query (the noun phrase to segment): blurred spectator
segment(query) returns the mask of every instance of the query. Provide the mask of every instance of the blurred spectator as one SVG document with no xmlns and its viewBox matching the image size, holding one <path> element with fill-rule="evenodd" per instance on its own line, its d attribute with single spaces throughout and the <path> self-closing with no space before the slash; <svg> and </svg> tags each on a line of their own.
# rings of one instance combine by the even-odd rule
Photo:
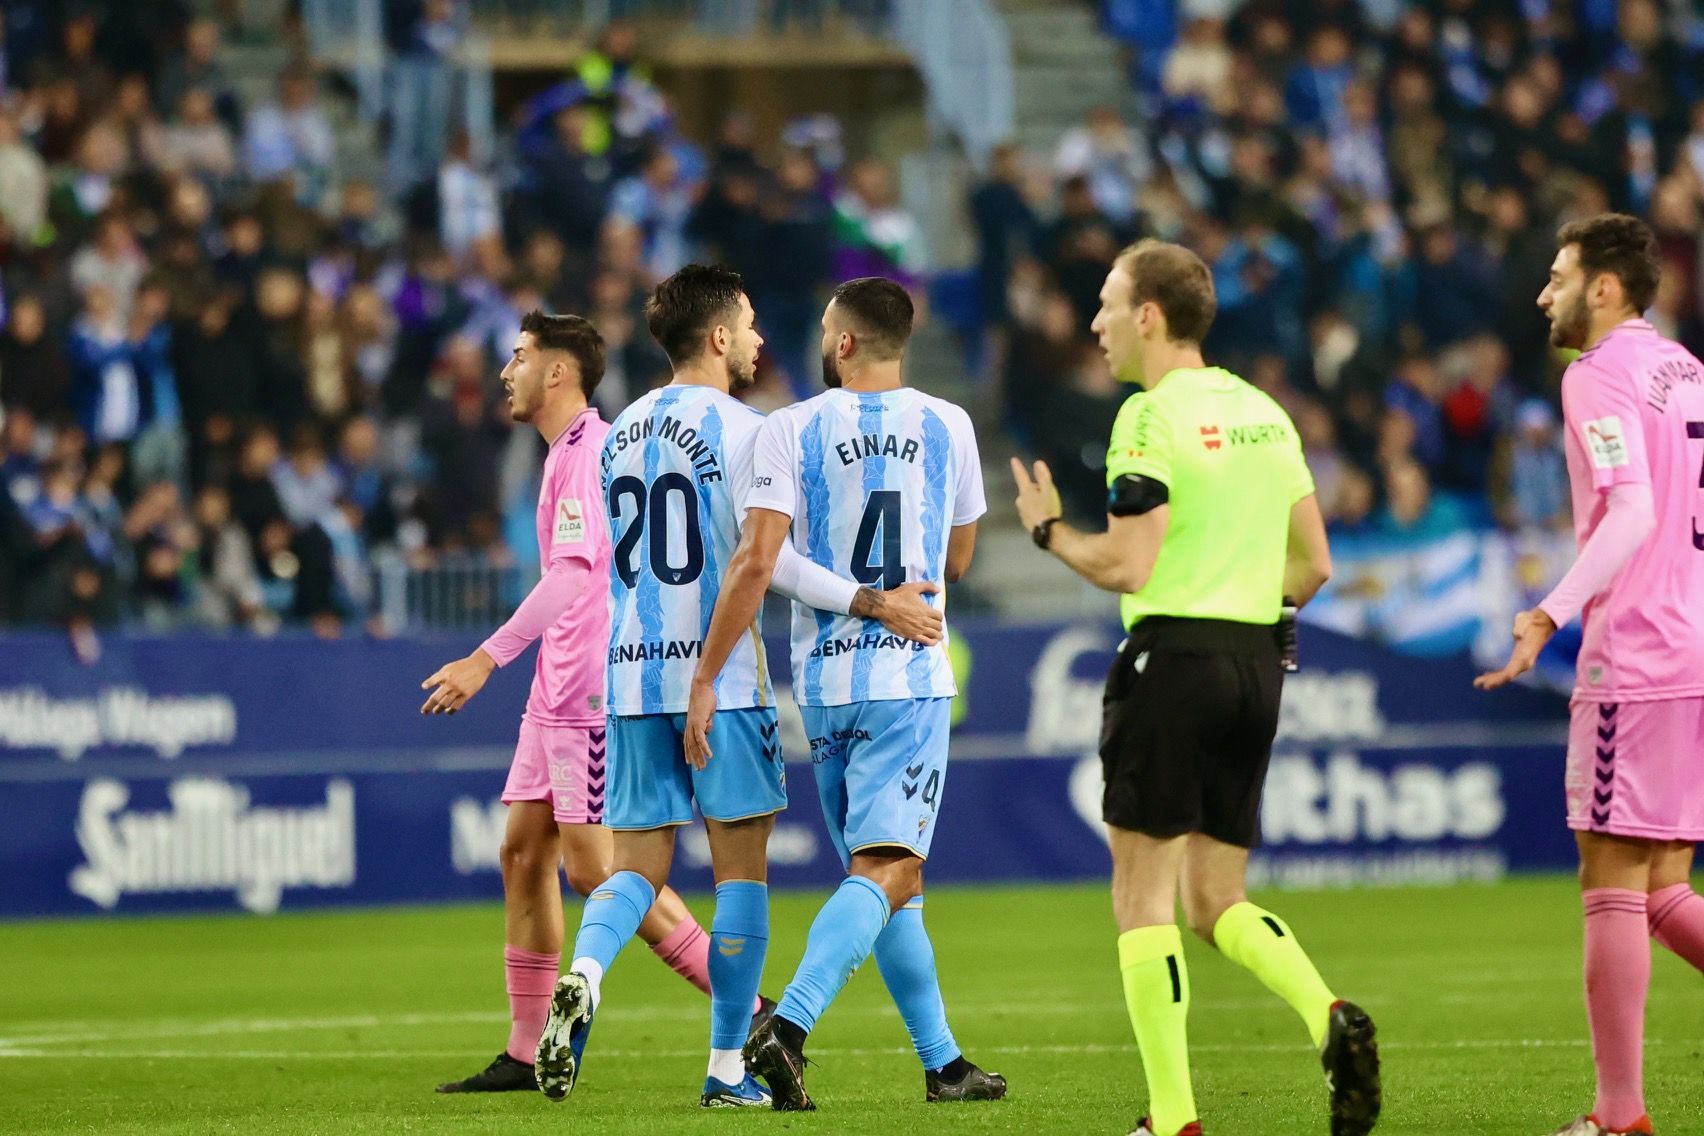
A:
<svg viewBox="0 0 1704 1136">
<path fill-rule="evenodd" d="M 393 190 L 404 194 L 430 176 L 445 154 L 456 78 L 451 62 L 466 32 L 467 10 L 455 0 L 393 0 L 384 6 L 391 54 L 387 84 L 390 100 L 389 173 Z"/>
<path fill-rule="evenodd" d="M 249 540 L 241 527 L 232 519 L 230 496 L 222 486 L 208 485 L 195 498 L 193 513 L 195 527 L 195 568 L 200 584 L 196 597 L 195 614 L 199 622 L 215 629 L 258 622 L 262 609 L 260 582 Z"/>
<path fill-rule="evenodd" d="M 900 206 L 892 170 L 882 162 L 868 158 L 855 163 L 847 173 L 844 190 L 834 199 L 835 223 L 835 279 L 844 280 L 873 275 L 890 277 L 912 290 L 919 283 L 923 262 L 922 232 L 915 219 Z"/>
<path fill-rule="evenodd" d="M 439 220 L 440 239 L 445 248 L 457 256 L 464 255 L 476 240 L 502 236 L 502 220 L 496 183 L 492 176 L 474 165 L 471 155 L 471 141 L 465 133 L 459 133 L 450 145 L 446 160 L 438 170 L 436 203 Z"/>
<path fill-rule="evenodd" d="M 1497 519 L 1508 529 L 1519 531 L 1566 530 L 1571 522 L 1567 471 L 1561 448 L 1555 412 L 1545 402 L 1534 399 L 1523 403 L 1518 412 L 1515 432 L 1500 457 L 1492 480 Z"/>
<path fill-rule="evenodd" d="M 589 151 L 586 139 L 592 123 L 591 112 L 582 106 L 570 106 L 556 113 L 553 130 L 526 156 L 524 193 L 534 222 L 554 231 L 570 250 L 585 251 L 591 248 L 607 207 L 610 188 L 611 168 L 607 158 Z"/>
<path fill-rule="evenodd" d="M 654 279 L 662 280 L 687 263 L 686 231 L 698 190 L 684 178 L 678 159 L 669 148 L 658 145 L 646 152 L 641 159 L 638 172 L 615 185 L 610 196 L 609 214 L 638 228 L 643 236 L 646 269 Z"/>
<path fill-rule="evenodd" d="M 1374 529 L 1384 535 L 1399 537 L 1416 543 L 1461 531 L 1466 525 L 1466 518 L 1460 504 L 1452 497 L 1434 493 L 1425 470 L 1412 459 L 1395 458 L 1385 466 L 1386 503 L 1374 519 Z"/>
<path fill-rule="evenodd" d="M 237 171 L 237 158 L 235 142 L 228 128 L 218 119 L 213 93 L 204 87 L 191 87 L 185 91 L 176 105 L 176 116 L 162 131 L 157 154 L 161 169 L 168 172 L 186 172 L 216 187 L 223 186 Z"/>
<path fill-rule="evenodd" d="M 211 98 L 216 114 L 227 127 L 234 130 L 240 123 L 240 104 L 233 85 L 219 59 L 221 47 L 219 25 L 215 20 L 203 18 L 190 21 L 185 28 L 182 51 L 168 58 L 163 68 L 158 86 L 159 105 L 169 108 L 182 107 L 185 94 L 194 89 L 204 90 Z"/>
<path fill-rule="evenodd" d="M 48 176 L 46 164 L 37 151 L 26 143 L 20 134 L 16 116 L 0 107 L 0 217 L 15 242 L 30 244 L 41 238 L 47 215 Z"/>
<path fill-rule="evenodd" d="M 1015 145 L 1005 144 L 995 148 L 990 160 L 989 177 L 971 193 L 970 207 L 977 240 L 979 272 L 978 291 L 983 317 L 991 325 L 1004 326 L 1010 319 L 1007 298 L 1013 261 L 1018 257 L 1036 255 L 1041 226 L 1024 193 L 1021 154 Z"/>
<path fill-rule="evenodd" d="M 287 457 L 272 468 L 271 479 L 285 518 L 298 529 L 323 522 L 335 509 L 342 490 L 339 480 L 331 465 L 317 429 L 306 424 L 296 430 Z"/>
<path fill-rule="evenodd" d="M 1090 111 L 1083 125 L 1072 129 L 1063 136 L 1054 155 L 1054 169 L 1061 178 L 1084 177 L 1097 208 L 1116 224 L 1125 225 L 1134 221 L 1138 191 L 1153 173 L 1153 164 L 1136 132 L 1109 106 Z"/>
<path fill-rule="evenodd" d="M 51 422 L 69 418 L 71 382 L 68 363 L 57 342 L 47 334 L 46 315 L 39 297 L 27 293 L 12 298 L 4 331 L 0 333 L 0 407 L 8 411 L 25 410 L 36 420 Z"/>
<path fill-rule="evenodd" d="M 277 101 L 260 106 L 248 115 L 244 147 L 248 175 L 259 183 L 290 181 L 296 200 L 310 206 L 318 206 L 324 199 L 331 183 L 336 152 L 335 139 L 330 123 L 317 102 L 313 74 L 305 64 L 292 64 L 279 75 Z"/>
<path fill-rule="evenodd" d="M 71 280 L 80 292 L 86 293 L 97 284 L 106 290 L 116 317 L 121 323 L 128 321 L 136 291 L 147 268 L 147 261 L 126 218 L 116 211 L 108 211 L 97 220 L 92 241 L 73 256 L 69 265 Z"/>
<path fill-rule="evenodd" d="M 764 193 L 758 206 L 758 230 L 741 257 L 751 262 L 747 283 L 755 303 L 760 306 L 766 353 L 779 363 L 797 398 L 815 394 L 820 376 L 819 327 L 822 305 L 817 294 L 832 272 L 833 208 L 821 189 L 821 172 L 808 151 L 791 147 L 782 153 L 774 187 Z"/>
</svg>

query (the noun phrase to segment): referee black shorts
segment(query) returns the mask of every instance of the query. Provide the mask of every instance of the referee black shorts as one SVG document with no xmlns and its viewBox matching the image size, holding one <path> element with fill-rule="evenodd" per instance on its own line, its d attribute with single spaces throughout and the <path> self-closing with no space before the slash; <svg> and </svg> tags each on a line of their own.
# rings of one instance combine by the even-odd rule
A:
<svg viewBox="0 0 1704 1136">
<path fill-rule="evenodd" d="M 1120 651 L 1105 685 L 1100 752 L 1106 779 L 1102 816 L 1111 825 L 1161 838 L 1199 832 L 1225 843 L 1250 849 L 1258 843 L 1260 801 L 1278 721 L 1283 670 L 1277 640 L 1272 626 L 1212 620 L 1151 617 L 1139 621 Z"/>
</svg>

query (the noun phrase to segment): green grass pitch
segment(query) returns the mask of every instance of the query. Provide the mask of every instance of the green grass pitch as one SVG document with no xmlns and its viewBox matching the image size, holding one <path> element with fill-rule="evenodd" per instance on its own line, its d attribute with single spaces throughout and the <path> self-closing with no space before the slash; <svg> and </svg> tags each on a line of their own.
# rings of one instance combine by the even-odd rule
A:
<svg viewBox="0 0 1704 1136">
<path fill-rule="evenodd" d="M 819 1114 L 705 1113 L 696 1107 L 707 1028 L 706 1002 L 640 948 L 628 948 L 611 972 L 580 1088 L 559 1106 L 538 1095 L 436 1097 L 432 1084 L 477 1070 L 505 1040 L 497 906 L 378 910 L 280 916 L 97 920 L 0 925 L 0 1133 L 600 1133 L 946 1134 L 991 1132 L 1125 1134 L 1142 1110 L 1145 1092 L 1121 997 L 1103 887 L 938 889 L 927 907 L 953 1026 L 970 1057 L 1010 1077 L 1011 1098 L 998 1104 L 925 1106 L 921 1074 L 873 964 L 864 968 L 820 1024 L 810 1048 Z M 1387 1071 L 1383 1132 L 1538 1136 L 1590 1106 L 1591 1070 L 1579 989 L 1579 903 L 1570 880 L 1549 878 L 1461 888 L 1291 894 L 1263 897 L 1290 920 L 1335 989 L 1362 1002 L 1377 1019 Z M 1299 1021 L 1246 974 L 1194 943 L 1191 1033 L 1199 1104 L 1213 1136 L 1271 1136 L 1326 1132 L 1320 1074 Z M 1658 949 L 1648 1018 L 1647 1093 L 1659 1132 L 1704 1131 L 1704 979 Z M 778 894 L 765 989 L 777 993 L 796 962 L 821 893 Z"/>
</svg>

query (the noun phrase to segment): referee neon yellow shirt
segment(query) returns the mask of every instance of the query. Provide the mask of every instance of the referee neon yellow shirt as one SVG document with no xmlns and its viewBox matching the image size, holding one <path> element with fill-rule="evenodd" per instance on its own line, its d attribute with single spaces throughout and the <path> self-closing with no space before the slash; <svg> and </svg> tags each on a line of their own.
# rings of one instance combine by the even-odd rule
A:
<svg viewBox="0 0 1704 1136">
<path fill-rule="evenodd" d="M 1150 614 L 1271 624 L 1280 616 L 1291 506 L 1315 490 L 1293 423 L 1275 400 L 1221 367 L 1169 371 L 1153 389 L 1132 395 L 1123 405 L 1113 427 L 1107 461 L 1107 486 L 1128 473 L 1163 482 L 1169 489 L 1169 521 L 1151 577 L 1141 591 L 1121 596 L 1121 618 L 1127 629 Z"/>
</svg>

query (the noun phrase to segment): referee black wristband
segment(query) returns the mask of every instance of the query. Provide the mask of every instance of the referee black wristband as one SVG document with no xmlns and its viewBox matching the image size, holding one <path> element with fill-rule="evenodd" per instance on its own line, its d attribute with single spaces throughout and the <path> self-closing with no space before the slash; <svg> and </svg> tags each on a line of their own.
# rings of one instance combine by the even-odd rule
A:
<svg viewBox="0 0 1704 1136">
<path fill-rule="evenodd" d="M 1051 541 L 1051 532 L 1054 525 L 1064 518 L 1056 516 L 1043 520 L 1031 530 L 1032 539 L 1038 548 L 1048 551 Z"/>
</svg>

